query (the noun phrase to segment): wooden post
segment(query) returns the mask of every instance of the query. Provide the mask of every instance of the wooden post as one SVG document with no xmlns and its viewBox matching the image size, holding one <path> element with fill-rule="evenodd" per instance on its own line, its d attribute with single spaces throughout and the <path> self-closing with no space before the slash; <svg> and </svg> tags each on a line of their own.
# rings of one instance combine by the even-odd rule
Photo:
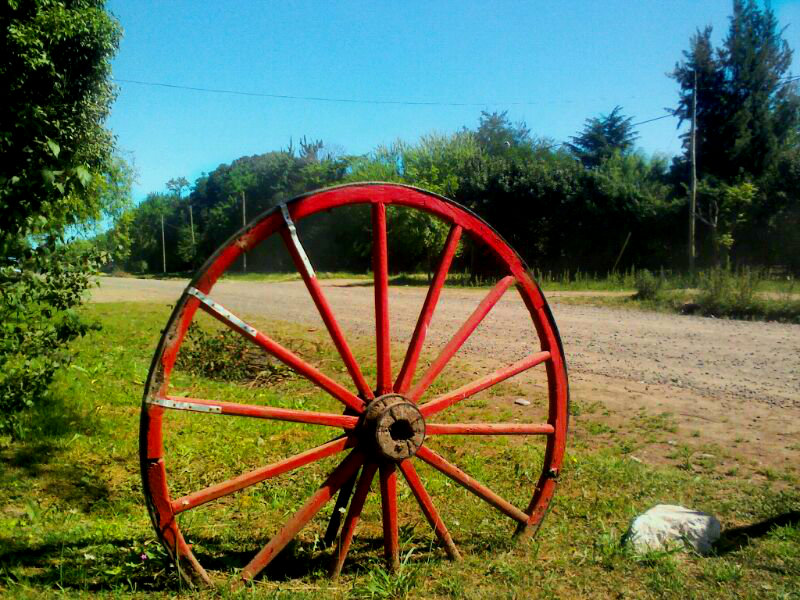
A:
<svg viewBox="0 0 800 600">
<path fill-rule="evenodd" d="M 696 209 L 697 177 L 696 170 L 696 122 L 697 100 L 697 72 L 695 69 L 694 74 L 694 81 L 692 99 L 692 111 L 690 137 L 691 182 L 690 193 L 689 222 L 689 246 L 688 250 L 689 258 L 689 270 L 692 275 L 695 271 L 696 246 L 695 245 Z"/>
<path fill-rule="evenodd" d="M 166 274 L 166 257 L 165 244 L 164 221 L 164 216 L 162 211 L 161 216 L 161 230 L 162 252 L 162 272 Z"/>
<path fill-rule="evenodd" d="M 246 223 L 246 201 L 245 192 L 243 191 L 241 192 L 242 204 L 242 223 L 244 227 Z M 243 268 L 243 273 L 246 273 L 247 269 L 247 265 L 246 252 L 242 252 Z"/>
<path fill-rule="evenodd" d="M 193 205 L 189 204 L 190 222 L 191 236 L 193 248 L 194 250 L 195 242 L 195 235 L 193 221 L 193 217 L 192 206 Z"/>
</svg>

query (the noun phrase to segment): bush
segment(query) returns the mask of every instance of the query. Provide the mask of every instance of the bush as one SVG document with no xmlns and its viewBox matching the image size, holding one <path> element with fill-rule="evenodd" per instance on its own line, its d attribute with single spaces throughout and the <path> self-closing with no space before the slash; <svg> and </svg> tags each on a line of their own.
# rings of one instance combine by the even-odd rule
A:
<svg viewBox="0 0 800 600">
<path fill-rule="evenodd" d="M 664 286 L 664 282 L 663 278 L 653 275 L 647 268 L 636 272 L 635 283 L 635 287 L 637 291 L 636 298 L 642 300 L 657 300 L 660 296 Z"/>
<path fill-rule="evenodd" d="M 46 399 L 54 373 L 72 358 L 66 346 L 92 326 L 75 313 L 98 268 L 101 255 L 84 242 L 63 243 L 65 232 L 76 234 L 111 216 L 128 201 L 128 186 L 121 184 L 129 170 L 120 168 L 114 158 L 114 134 L 103 125 L 115 96 L 111 77 L 111 62 L 121 37 L 121 26 L 105 9 L 102 0 L 30 0 L 4 3 L 0 25 L 0 79 L 4 83 L 0 113 L 2 156 L 0 163 L 0 434 L 21 437 L 24 429 L 20 411 Z"/>
<path fill-rule="evenodd" d="M 800 303 L 790 286 L 779 298 L 759 296 L 757 292 L 764 278 L 760 271 L 747 268 L 737 271 L 726 268 L 716 268 L 699 274 L 700 292 L 696 302 L 701 313 L 708 316 L 785 321 L 800 323 Z"/>
<path fill-rule="evenodd" d="M 238 333 L 230 330 L 219 330 L 209 331 L 193 323 L 189 329 L 175 365 L 188 373 L 216 380 L 244 383 L 254 386 L 267 386 L 295 376 L 293 371 L 269 355 Z"/>
<path fill-rule="evenodd" d="M 130 268 L 130 272 L 137 274 L 143 274 L 148 272 L 148 263 L 144 260 L 136 260 L 131 263 Z"/>
<path fill-rule="evenodd" d="M 757 307 L 759 300 L 755 294 L 761 281 L 761 276 L 758 271 L 747 268 L 741 270 L 737 273 L 728 268 L 716 267 L 700 274 L 699 282 L 701 291 L 697 301 L 705 314 L 740 316 L 759 312 Z"/>
<path fill-rule="evenodd" d="M 79 305 L 86 290 L 91 287 L 101 256 L 92 250 L 76 252 L 51 240 L 28 250 L 21 260 L 0 266 L 0 434 L 21 438 L 25 432 L 19 413 L 48 398 L 49 386 L 56 371 L 69 363 L 73 357 L 66 347 L 70 341 L 85 334 L 93 325 L 80 318 L 73 308 Z"/>
</svg>

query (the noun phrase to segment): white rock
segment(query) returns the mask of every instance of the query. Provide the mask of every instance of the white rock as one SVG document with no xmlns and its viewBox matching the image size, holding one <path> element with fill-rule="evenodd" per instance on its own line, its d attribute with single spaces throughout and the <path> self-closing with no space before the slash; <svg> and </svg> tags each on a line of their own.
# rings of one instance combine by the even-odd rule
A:
<svg viewBox="0 0 800 600">
<path fill-rule="evenodd" d="M 709 553 L 714 543 L 719 539 L 721 529 L 719 521 L 712 515 L 675 505 L 657 505 L 634 519 L 625 537 L 638 553 L 654 550 L 667 550 L 687 544 L 701 554 Z"/>
<path fill-rule="evenodd" d="M 521 398 L 517 398 L 514 402 L 516 404 L 522 406 L 528 406 L 532 403 L 531 402 L 525 399 Z"/>
</svg>

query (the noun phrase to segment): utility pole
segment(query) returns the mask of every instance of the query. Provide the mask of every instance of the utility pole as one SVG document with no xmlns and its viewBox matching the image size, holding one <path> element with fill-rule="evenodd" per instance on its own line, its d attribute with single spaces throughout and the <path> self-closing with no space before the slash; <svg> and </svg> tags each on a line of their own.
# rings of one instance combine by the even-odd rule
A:
<svg viewBox="0 0 800 600">
<path fill-rule="evenodd" d="M 689 219 L 689 246 L 688 250 L 689 258 L 689 270 L 692 275 L 695 271 L 695 260 L 696 256 L 695 239 L 697 178 L 696 169 L 696 123 L 697 101 L 697 72 L 695 68 L 694 73 L 694 80 L 692 98 L 692 109 L 690 139 L 690 149 L 691 171 Z"/>
<path fill-rule="evenodd" d="M 164 221 L 164 216 L 162 211 L 161 216 L 161 228 L 162 250 L 162 272 L 166 274 L 166 257 L 165 244 Z"/>
<path fill-rule="evenodd" d="M 241 192 L 242 204 L 242 218 L 243 228 L 246 224 L 246 203 L 245 192 L 243 191 Z M 243 273 L 246 273 L 247 267 L 246 252 L 242 252 L 243 266 Z"/>
<path fill-rule="evenodd" d="M 195 235 L 193 221 L 193 217 L 192 206 L 193 205 L 189 204 L 190 222 L 191 235 L 193 250 L 195 246 Z"/>
</svg>

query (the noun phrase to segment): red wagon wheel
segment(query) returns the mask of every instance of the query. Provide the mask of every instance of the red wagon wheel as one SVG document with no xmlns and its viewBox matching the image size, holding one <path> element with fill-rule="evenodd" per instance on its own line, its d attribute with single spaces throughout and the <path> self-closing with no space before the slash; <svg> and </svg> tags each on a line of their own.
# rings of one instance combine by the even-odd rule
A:
<svg viewBox="0 0 800 600">
<path fill-rule="evenodd" d="M 208 583 L 210 579 L 184 539 L 175 517 L 181 513 L 302 466 L 342 452 L 347 454 L 320 486 L 240 572 L 241 581 L 254 579 L 338 491 L 340 495 L 328 530 L 335 536 L 341 526 L 337 517 L 349 504 L 334 552 L 332 572 L 335 577 L 341 570 L 366 498 L 377 473 L 379 482 L 385 555 L 391 569 L 398 565 L 397 479 L 400 472 L 447 554 L 454 560 L 460 555 L 414 465 L 420 459 L 516 522 L 516 534 L 535 533 L 553 495 L 564 451 L 567 429 L 568 384 L 564 356 L 556 326 L 545 299 L 518 255 L 485 222 L 453 201 L 412 187 L 381 183 L 347 185 L 307 194 L 270 210 L 237 233 L 205 263 L 178 301 L 158 346 L 148 378 L 141 412 L 140 455 L 144 490 L 151 517 L 158 536 L 185 576 Z M 168 382 L 180 347 L 198 308 L 212 316 L 303 376 L 344 405 L 344 415 L 171 396 Z M 178 498 L 171 497 L 161 425 L 168 411 L 189 411 L 287 421 L 338 428 L 345 433 L 330 442 Z M 243 254 L 275 233 L 282 238 L 353 381 L 350 390 L 211 299 L 214 282 Z M 369 204 L 372 218 L 377 377 L 375 388 L 369 386 L 333 314 L 297 234 L 295 223 L 313 214 L 353 204 Z M 386 208 L 392 205 L 423 211 L 448 223 L 450 230 L 399 373 L 391 373 Z M 427 439 L 450 435 L 510 435 L 545 436 L 543 468 L 526 509 L 514 505 L 428 447 Z M 538 334 L 538 346 L 525 358 L 451 391 L 429 399 L 426 392 L 465 341 L 512 285 L 520 293 Z M 415 380 L 417 365 L 430 323 L 460 239 L 465 233 L 495 256 L 506 271 L 421 376 Z M 547 423 L 437 423 L 437 415 L 460 401 L 539 364 L 546 371 L 548 400 Z"/>
</svg>

